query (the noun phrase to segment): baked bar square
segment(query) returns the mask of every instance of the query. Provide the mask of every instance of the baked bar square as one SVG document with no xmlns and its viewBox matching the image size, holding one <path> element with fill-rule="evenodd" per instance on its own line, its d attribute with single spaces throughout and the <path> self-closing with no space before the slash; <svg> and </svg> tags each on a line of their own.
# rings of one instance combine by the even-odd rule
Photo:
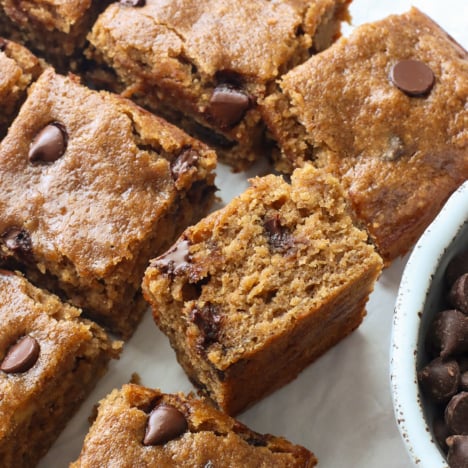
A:
<svg viewBox="0 0 468 468">
<path fill-rule="evenodd" d="M 44 68 L 44 64 L 28 50 L 22 46 L 10 40 L 0 37 L 0 101 L 1 105 L 0 120 L 0 140 L 5 135 L 9 126 L 14 119 L 22 103 L 26 98 L 28 88 L 40 75 Z"/>
<path fill-rule="evenodd" d="M 316 460 L 313 454 L 305 448 L 291 443 L 284 438 L 256 433 L 232 418 L 217 410 L 207 402 L 192 395 L 176 394 L 165 394 L 160 391 L 129 384 L 119 390 L 115 390 L 100 402 L 97 418 L 86 437 L 79 459 L 71 464 L 71 468 L 99 467 L 108 468 L 117 466 L 186 467 L 243 467 L 310 468 L 316 465 Z"/>
<path fill-rule="evenodd" d="M 451 193 L 468 178 L 468 54 L 434 22 L 414 7 L 410 12 L 358 27 L 349 38 L 342 38 L 331 47 L 285 75 L 280 82 L 280 90 L 267 98 L 264 115 L 272 135 L 281 149 L 276 166 L 285 173 L 309 160 L 335 174 L 345 187 L 356 217 L 367 229 L 380 254 L 388 262 L 408 251 L 433 219 Z"/>
<path fill-rule="evenodd" d="M 63 77 L 48 69 L 33 86 L 25 103 L 0 147 L 0 262 L 9 267 L 19 268 L 34 282 L 67 298 L 71 303 L 84 309 L 87 315 L 124 337 L 131 335 L 145 308 L 140 291 L 141 280 L 149 260 L 172 244 L 185 227 L 204 215 L 214 198 L 214 172 L 216 156 L 213 151 L 179 130 L 120 96 L 87 90 L 71 77 Z"/>
<path fill-rule="evenodd" d="M 143 287 L 145 296 L 152 306 L 155 322 L 167 336 L 189 378 L 227 413 L 236 414 L 262 397 L 292 380 L 311 362 L 359 326 L 365 313 L 365 304 L 382 267 L 381 259 L 367 242 L 367 234 L 353 226 L 340 185 L 331 175 L 317 171 L 309 165 L 293 174 L 291 185 L 278 176 L 271 175 L 251 180 L 252 187 L 219 211 L 213 213 L 193 227 L 189 227 L 169 251 L 152 261 L 145 275 Z"/>
<path fill-rule="evenodd" d="M 73 67 L 72 59 L 77 57 L 85 44 L 86 36 L 91 28 L 94 21 L 100 12 L 109 4 L 111 0 L 0 0 L 0 34 L 14 39 L 26 44 L 63 72 Z"/>
<path fill-rule="evenodd" d="M 0 276 L 0 458 L 2 468 L 18 468 L 35 466 L 38 461 L 47 451 L 71 417 L 105 371 L 109 360 L 118 357 L 122 343 L 111 341 L 104 331 L 94 323 L 80 318 L 80 310 L 61 302 L 58 297 L 36 288 L 20 275 L 2 270 Z"/>
<path fill-rule="evenodd" d="M 246 168 L 263 150 L 263 127 L 256 101 L 265 95 L 279 76 L 317 51 L 328 47 L 339 34 L 341 21 L 347 18 L 348 0 L 281 0 L 273 2 L 266 0 L 240 0 L 233 2 L 222 0 L 178 0 L 174 1 L 147 0 L 139 2 L 115 2 L 100 16 L 88 38 L 91 44 L 87 55 L 98 64 L 115 72 L 108 84 L 115 89 L 115 74 L 124 86 L 124 93 L 142 105 L 164 116 L 215 147 L 221 159 L 237 169 Z"/>
</svg>

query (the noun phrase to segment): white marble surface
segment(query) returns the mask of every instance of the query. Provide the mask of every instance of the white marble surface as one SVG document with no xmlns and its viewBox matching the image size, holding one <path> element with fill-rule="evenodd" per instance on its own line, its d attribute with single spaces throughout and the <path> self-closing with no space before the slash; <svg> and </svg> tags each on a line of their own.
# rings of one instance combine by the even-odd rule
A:
<svg viewBox="0 0 468 468">
<path fill-rule="evenodd" d="M 397 261 L 383 273 L 368 303 L 368 315 L 359 329 L 309 367 L 294 381 L 242 414 L 239 419 L 255 430 L 283 436 L 314 451 L 319 459 L 319 466 L 338 468 L 402 468 L 412 466 L 394 422 L 389 383 L 389 348 L 394 302 L 406 258 Z M 158 387 L 167 392 L 192 390 L 192 386 L 177 363 L 167 340 L 158 330 L 147 313 L 141 326 L 126 347 L 120 361 L 113 365 L 40 465 L 41 468 L 62 468 L 77 457 L 88 426 L 87 419 L 95 403 L 112 389 L 128 381 L 133 372 L 139 372 L 145 385 Z M 441 25 L 464 47 L 468 49 L 468 0 L 393 0 L 389 1 L 355 0 L 351 7 L 354 23 L 345 29 L 346 35 L 356 25 L 408 10 L 411 5 L 417 6 Z M 224 203 L 247 187 L 246 178 L 258 172 L 263 172 L 264 168 L 255 168 L 247 174 L 232 174 L 226 167 L 219 167 L 217 181 Z"/>
</svg>

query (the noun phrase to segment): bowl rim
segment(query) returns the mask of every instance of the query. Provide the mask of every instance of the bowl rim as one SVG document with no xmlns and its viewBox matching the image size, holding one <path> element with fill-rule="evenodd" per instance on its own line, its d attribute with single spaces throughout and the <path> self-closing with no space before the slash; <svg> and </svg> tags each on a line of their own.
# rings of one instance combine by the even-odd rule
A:
<svg viewBox="0 0 468 468">
<path fill-rule="evenodd" d="M 394 414 L 399 431 L 409 455 L 415 466 L 430 468 L 449 467 L 436 443 L 431 439 L 432 432 L 425 417 L 418 385 L 416 372 L 418 356 L 418 339 L 420 326 L 425 310 L 425 302 L 430 290 L 431 282 L 447 249 L 468 222 L 468 181 L 464 182 L 450 197 L 438 215 L 426 230 L 416 244 L 405 267 L 398 292 L 394 311 L 390 351 L 390 381 Z"/>
</svg>

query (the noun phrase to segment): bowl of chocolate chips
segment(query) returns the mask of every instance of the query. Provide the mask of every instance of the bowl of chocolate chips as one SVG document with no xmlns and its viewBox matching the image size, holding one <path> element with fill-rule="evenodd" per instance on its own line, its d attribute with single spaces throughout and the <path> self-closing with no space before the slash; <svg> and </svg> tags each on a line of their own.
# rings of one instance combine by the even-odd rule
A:
<svg viewBox="0 0 468 468">
<path fill-rule="evenodd" d="M 410 255 L 403 274 L 396 302 L 391 341 L 390 375 L 395 417 L 409 454 L 415 466 L 427 468 L 468 468 L 468 184 L 467 180 L 448 200 L 434 221 L 419 240 Z"/>
</svg>

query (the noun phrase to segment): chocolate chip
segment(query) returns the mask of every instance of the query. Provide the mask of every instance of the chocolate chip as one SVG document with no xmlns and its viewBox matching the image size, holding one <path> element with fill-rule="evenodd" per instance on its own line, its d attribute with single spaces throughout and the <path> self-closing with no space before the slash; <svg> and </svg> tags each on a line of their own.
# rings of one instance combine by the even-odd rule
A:
<svg viewBox="0 0 468 468">
<path fill-rule="evenodd" d="M 197 152 L 191 148 L 185 148 L 179 155 L 171 164 L 171 172 L 174 180 L 177 180 L 182 174 L 186 172 L 190 169 L 195 166 L 198 161 L 199 157 Z"/>
<path fill-rule="evenodd" d="M 468 251 L 460 252 L 453 257 L 449 262 L 446 268 L 445 273 L 445 277 L 447 284 L 451 287 L 459 277 L 468 272 Z"/>
<path fill-rule="evenodd" d="M 185 238 L 177 242 L 173 247 L 164 254 L 152 261 L 152 266 L 160 269 L 162 273 L 170 275 L 177 275 L 187 270 L 190 266 L 189 248 L 190 244 Z"/>
<path fill-rule="evenodd" d="M 281 225 L 279 215 L 276 215 L 271 218 L 265 220 L 264 224 L 264 228 L 267 234 L 270 247 L 274 250 L 279 251 L 283 251 L 288 249 L 292 247 L 293 243 L 293 238 L 289 230 Z"/>
<path fill-rule="evenodd" d="M 449 448 L 447 458 L 450 468 L 466 468 L 468 465 L 468 436 L 460 435 L 452 435 L 447 440 L 447 444 Z"/>
<path fill-rule="evenodd" d="M 427 339 L 427 348 L 435 355 L 439 354 L 444 358 L 463 353 L 468 351 L 468 317 L 459 311 L 455 310 L 446 310 L 438 314 L 430 327 Z"/>
<path fill-rule="evenodd" d="M 446 442 L 447 437 L 450 435 L 450 431 L 446 423 L 444 418 L 440 415 L 439 415 L 434 418 L 433 423 L 433 430 L 434 436 L 437 442 L 442 449 L 446 452 L 448 448 Z"/>
<path fill-rule="evenodd" d="M 53 122 L 42 129 L 34 138 L 31 143 L 28 157 L 31 162 L 35 162 L 50 163 L 55 161 L 61 157 L 65 152 L 67 144 L 67 134 L 64 126 L 57 122 Z"/>
<path fill-rule="evenodd" d="M 418 380 L 424 393 L 432 400 L 438 403 L 443 403 L 448 401 L 451 397 L 457 393 L 460 380 L 460 373 L 458 363 L 454 360 L 445 362 L 440 358 L 436 358 L 418 372 Z"/>
<path fill-rule="evenodd" d="M 146 5 L 146 0 L 120 0 L 121 5 L 136 7 L 142 7 Z"/>
<path fill-rule="evenodd" d="M 246 441 L 249 445 L 259 447 L 263 447 L 267 446 L 267 442 L 263 436 L 259 434 L 257 434 L 253 436 L 246 439 Z"/>
<path fill-rule="evenodd" d="M 468 273 L 461 276 L 456 280 L 451 289 L 449 295 L 449 301 L 452 306 L 453 307 L 467 315 L 468 315 Z"/>
<path fill-rule="evenodd" d="M 468 391 L 468 372 L 464 371 L 466 372 L 461 373 L 460 379 L 460 383 L 459 388 L 464 391 Z"/>
<path fill-rule="evenodd" d="M 21 258 L 25 259 L 30 257 L 32 252 L 32 244 L 31 239 L 29 234 L 26 230 L 17 227 L 13 227 L 8 230 L 2 235 L 2 240 L 5 247 L 14 255 Z"/>
<path fill-rule="evenodd" d="M 201 339 L 198 344 L 201 349 L 205 349 L 219 339 L 219 330 L 221 319 L 218 308 L 214 305 L 210 303 L 206 303 L 202 308 L 196 307 L 190 312 L 190 320 L 200 329 L 201 335 Z"/>
<path fill-rule="evenodd" d="M 6 47 L 7 47 L 8 41 L 5 39 L 0 37 L 0 51 L 5 51 Z"/>
<path fill-rule="evenodd" d="M 148 418 L 145 436 L 143 442 L 143 444 L 147 446 L 162 445 L 182 435 L 188 428 L 187 420 L 183 414 L 173 406 L 162 404 L 152 410 Z"/>
<path fill-rule="evenodd" d="M 210 100 L 210 114 L 221 128 L 228 128 L 234 126 L 239 123 L 250 106 L 250 97 L 242 90 L 231 85 L 223 84 L 217 86 L 214 90 Z"/>
<path fill-rule="evenodd" d="M 17 341 L 8 351 L 0 366 L 0 369 L 6 373 L 20 373 L 25 372 L 34 366 L 39 356 L 40 348 L 39 344 L 33 337 L 26 335 Z"/>
<path fill-rule="evenodd" d="M 427 94 L 433 87 L 435 79 L 433 72 L 426 64 L 420 61 L 411 59 L 409 60 L 401 60 L 393 66 L 390 72 L 390 78 L 393 84 L 401 90 L 410 96 L 421 96 Z"/>
<path fill-rule="evenodd" d="M 452 434 L 468 435 L 468 392 L 461 392 L 452 397 L 452 398 L 447 405 L 445 412 L 445 421 Z"/>
</svg>

